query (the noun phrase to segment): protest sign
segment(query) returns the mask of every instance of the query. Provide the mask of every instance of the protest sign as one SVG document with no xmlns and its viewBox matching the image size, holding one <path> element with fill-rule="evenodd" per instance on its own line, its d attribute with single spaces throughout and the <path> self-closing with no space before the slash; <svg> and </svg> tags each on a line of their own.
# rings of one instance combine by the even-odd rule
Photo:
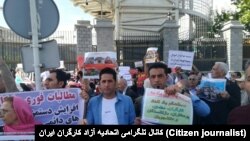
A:
<svg viewBox="0 0 250 141">
<path fill-rule="evenodd" d="M 114 52 L 86 52 L 84 56 L 84 74 L 83 74 L 85 79 L 97 79 L 99 78 L 99 74 L 100 70 L 106 67 L 114 68 L 114 70 L 117 66 L 117 60 L 116 53 Z"/>
<path fill-rule="evenodd" d="M 35 120 L 36 120 L 44 124 L 53 125 L 75 125 L 79 123 L 79 120 L 83 118 L 84 108 L 84 102 L 80 95 L 81 90 L 76 88 L 72 88 L 70 89 L 59 89 L 49 90 L 37 91 L 23 92 L 9 93 L 5 93 L 0 95 L 0 104 L 2 104 L 4 100 L 4 97 L 11 96 L 18 96 L 22 98 L 27 101 L 27 103 L 31 106 Z M 0 122 L 0 126 L 3 125 L 3 121 L 1 119 Z"/>
<path fill-rule="evenodd" d="M 226 83 L 226 79 L 218 79 L 208 78 L 202 77 L 202 79 L 200 85 L 198 87 L 200 90 L 200 94 L 198 94 L 199 97 L 207 100 L 211 102 L 215 102 L 220 101 L 222 100 L 220 96 L 219 97 L 219 93 L 223 92 L 225 91 Z"/>
<path fill-rule="evenodd" d="M 143 61 L 137 61 L 135 62 L 134 63 L 134 64 L 136 68 L 139 67 L 143 67 Z"/>
<path fill-rule="evenodd" d="M 180 125 L 191 125 L 193 120 L 193 111 L 192 102 L 190 98 L 186 96 L 181 94 L 177 94 L 174 96 L 167 96 L 164 94 L 164 90 L 154 89 L 150 88 L 146 88 L 145 92 L 145 96 L 143 102 L 142 122 L 147 123 L 159 124 Z"/>
<path fill-rule="evenodd" d="M 157 52 L 158 48 L 154 47 L 150 47 L 149 49 L 148 47 L 145 57 L 145 63 L 152 63 L 156 62 L 156 61 L 158 58 L 158 53 Z"/>
<path fill-rule="evenodd" d="M 132 77 L 130 73 L 130 66 L 119 66 L 119 78 L 121 78 L 121 77 L 125 79 L 127 81 L 127 85 L 130 86 L 132 86 L 133 82 L 132 81 Z"/>
<path fill-rule="evenodd" d="M 128 74 L 130 74 L 129 70 L 130 72 L 130 66 L 119 66 L 118 71 L 119 69 L 119 74 L 120 76 Z"/>
<path fill-rule="evenodd" d="M 168 67 L 170 68 L 174 68 L 175 66 L 179 66 L 184 70 L 190 70 L 192 69 L 194 54 L 194 52 L 181 51 L 177 51 L 171 50 L 169 52 L 168 63 Z"/>
</svg>

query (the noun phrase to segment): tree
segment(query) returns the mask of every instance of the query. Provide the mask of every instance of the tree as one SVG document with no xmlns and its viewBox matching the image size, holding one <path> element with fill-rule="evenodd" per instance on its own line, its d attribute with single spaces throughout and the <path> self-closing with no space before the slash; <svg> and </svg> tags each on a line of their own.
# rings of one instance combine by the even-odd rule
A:
<svg viewBox="0 0 250 141">
<path fill-rule="evenodd" d="M 245 30 L 250 31 L 250 11 L 249 13 L 250 9 L 250 0 L 238 0 L 233 4 L 235 4 L 238 10 L 238 11 L 235 12 L 239 15 L 239 20 L 243 25 L 244 23 L 245 29 Z"/>
<path fill-rule="evenodd" d="M 212 30 L 213 33 L 219 33 L 222 28 L 224 23 L 230 20 L 238 20 L 245 26 L 245 30 L 248 31 L 250 31 L 250 0 L 236 0 L 233 4 L 236 6 L 237 10 L 235 11 L 222 11 L 220 15 L 217 10 L 216 12 L 213 23 Z"/>
<path fill-rule="evenodd" d="M 212 33 L 214 33 L 218 34 L 222 28 L 224 23 L 230 20 L 230 18 L 231 14 L 227 11 L 222 11 L 220 15 L 217 10 L 215 16 L 213 23 L 212 29 Z"/>
</svg>

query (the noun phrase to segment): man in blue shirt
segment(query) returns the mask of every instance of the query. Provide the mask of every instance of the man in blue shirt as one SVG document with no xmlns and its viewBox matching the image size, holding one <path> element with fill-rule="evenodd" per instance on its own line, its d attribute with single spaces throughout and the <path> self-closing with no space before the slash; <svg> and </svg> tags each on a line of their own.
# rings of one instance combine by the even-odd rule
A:
<svg viewBox="0 0 250 141">
<path fill-rule="evenodd" d="M 133 103 L 130 97 L 117 92 L 116 93 L 117 79 L 117 75 L 115 71 L 111 68 L 104 68 L 99 74 L 101 94 L 97 96 L 91 98 L 88 104 L 86 116 L 86 119 L 83 120 L 83 124 L 94 125 L 126 125 L 133 124 L 135 119 L 135 112 L 134 108 Z"/>
</svg>

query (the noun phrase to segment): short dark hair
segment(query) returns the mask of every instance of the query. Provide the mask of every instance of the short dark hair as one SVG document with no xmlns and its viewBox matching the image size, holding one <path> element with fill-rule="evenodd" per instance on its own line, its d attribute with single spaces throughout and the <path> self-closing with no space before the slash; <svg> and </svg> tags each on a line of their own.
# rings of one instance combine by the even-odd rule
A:
<svg viewBox="0 0 250 141">
<path fill-rule="evenodd" d="M 143 72 L 142 68 L 139 67 L 135 68 L 139 71 L 137 72 Z"/>
<path fill-rule="evenodd" d="M 165 74 L 168 75 L 169 71 L 169 70 L 166 64 L 159 62 L 155 62 L 157 63 L 152 63 L 149 68 L 148 71 L 149 76 L 151 74 L 149 73 L 151 69 L 155 69 L 160 68 L 164 69 Z"/>
<path fill-rule="evenodd" d="M 115 70 L 111 68 L 107 68 L 109 67 L 105 68 L 100 71 L 99 78 L 101 81 L 101 76 L 104 74 L 109 74 L 113 75 L 114 80 L 117 81 L 117 75 Z"/>
<path fill-rule="evenodd" d="M 71 77 L 72 76 L 68 73 L 67 73 L 60 69 L 54 69 L 49 71 L 51 72 L 49 73 L 56 73 L 56 77 L 58 81 L 63 81 L 64 83 L 63 87 L 64 89 L 67 84 L 67 79 L 68 81 Z"/>
<path fill-rule="evenodd" d="M 78 74 L 82 79 L 83 75 L 83 72 L 81 70 L 77 72 L 77 76 Z"/>
</svg>

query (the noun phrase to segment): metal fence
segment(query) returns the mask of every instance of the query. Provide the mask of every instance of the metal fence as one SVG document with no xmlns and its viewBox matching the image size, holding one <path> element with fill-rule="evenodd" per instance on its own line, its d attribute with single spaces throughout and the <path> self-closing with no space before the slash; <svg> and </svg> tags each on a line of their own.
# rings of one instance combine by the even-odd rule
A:
<svg viewBox="0 0 250 141">
<path fill-rule="evenodd" d="M 222 38 L 203 38 L 205 39 L 186 40 L 180 40 L 179 43 L 179 50 L 188 51 L 193 51 L 194 53 L 194 65 L 201 71 L 210 71 L 215 62 L 219 61 L 224 62 L 226 62 L 227 58 L 226 53 L 226 41 Z"/>
<path fill-rule="evenodd" d="M 118 65 L 123 66 L 127 66 L 134 67 L 134 62 L 137 61 L 142 61 L 146 53 L 148 47 L 157 47 L 158 49 L 159 55 L 161 60 L 162 60 L 163 52 L 163 41 L 160 35 L 161 34 L 146 34 L 142 35 L 126 34 L 128 35 L 122 37 L 124 38 L 120 40 L 116 40 L 117 53 L 117 57 Z"/>
<path fill-rule="evenodd" d="M 194 52 L 194 65 L 201 71 L 210 71 L 215 62 L 219 61 L 226 62 L 227 57 L 226 56 L 226 42 L 224 39 L 220 38 L 203 38 L 205 39 L 185 40 L 179 40 L 179 50 L 186 51 L 190 51 Z M 120 65 L 133 67 L 135 61 L 141 61 L 146 53 L 147 48 L 150 47 L 158 47 L 158 51 L 160 56 L 161 61 L 163 58 L 163 40 L 160 35 L 144 36 L 138 36 L 128 35 L 123 38 L 123 40 L 116 40 L 117 52 L 118 64 Z"/>
<path fill-rule="evenodd" d="M 121 40 L 116 40 L 117 54 L 118 64 L 122 66 L 129 66 L 134 67 L 134 62 L 143 60 L 144 55 L 145 56 L 147 48 L 152 47 L 157 47 L 159 55 L 161 60 L 163 59 L 163 40 L 160 34 L 145 34 L 141 35 L 129 34 L 125 34 Z M 192 51 L 195 53 L 194 58 L 194 65 L 201 71 L 210 71 L 215 61 L 219 61 L 226 62 L 227 59 L 226 42 L 223 38 L 198 38 L 200 39 L 188 40 L 179 40 L 179 50 L 188 51 Z M 0 55 L 6 62 L 10 68 L 16 68 L 17 64 L 22 62 L 21 59 L 21 47 L 30 44 L 30 40 L 27 40 L 18 36 L 14 33 L 12 31 L 0 29 Z M 53 39 L 57 40 L 59 48 L 60 59 L 64 60 L 65 66 L 68 70 L 73 70 L 76 66 L 76 58 L 77 46 L 74 39 L 73 31 L 61 31 L 45 40 Z M 250 59 L 250 38 L 244 38 L 243 43 L 243 64 Z"/>
<path fill-rule="evenodd" d="M 13 32 L 9 30 L 0 29 L 0 53 L 1 57 L 5 60 L 6 64 L 11 68 L 16 68 L 16 67 L 18 63 L 22 63 L 21 56 L 21 47 L 30 44 L 30 40 L 25 39 L 17 35 Z M 67 70 L 73 70 L 76 66 L 76 56 L 77 46 L 74 40 L 73 31 L 60 31 L 46 39 L 43 40 L 47 40 L 54 39 L 58 42 L 60 60 L 64 60 L 65 66 Z"/>
</svg>

